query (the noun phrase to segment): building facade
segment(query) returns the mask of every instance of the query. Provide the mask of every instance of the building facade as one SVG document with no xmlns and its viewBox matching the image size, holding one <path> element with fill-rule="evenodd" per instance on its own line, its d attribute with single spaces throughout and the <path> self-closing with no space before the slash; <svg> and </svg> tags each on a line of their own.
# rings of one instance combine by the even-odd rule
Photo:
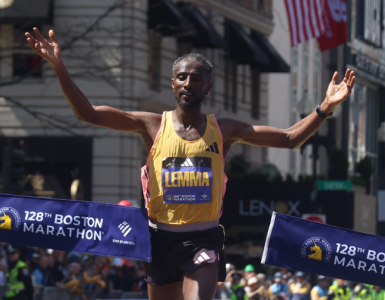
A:
<svg viewBox="0 0 385 300">
<path fill-rule="evenodd" d="M 349 101 L 345 105 L 343 119 L 343 147 L 347 150 L 350 164 L 349 172 L 353 176 L 357 171 L 355 166 L 366 157 L 370 159 L 373 168 L 370 191 L 371 194 L 376 194 L 378 182 L 378 149 L 377 130 L 385 118 L 384 90 L 385 68 L 385 53 L 384 49 L 385 37 L 383 13 L 385 9 L 385 2 L 380 0 L 368 1 L 361 1 L 353 0 L 348 3 L 348 23 L 350 24 L 348 32 L 348 41 L 346 53 L 346 66 L 354 70 L 357 77 L 355 87 Z"/>
<path fill-rule="evenodd" d="M 214 66 L 214 84 L 211 92 L 204 101 L 202 108 L 204 113 L 213 113 L 218 117 L 230 117 L 257 125 L 268 125 L 270 80 L 269 74 L 275 72 L 289 72 L 289 67 L 267 39 L 274 29 L 271 0 L 181 1 L 160 0 L 112 1 L 85 1 L 39 0 L 39 5 L 32 5 L 29 1 L 15 0 L 13 6 L 0 10 L 0 145 L 6 144 L 25 149 L 27 153 L 26 162 L 32 195 L 43 195 L 42 190 L 52 190 L 51 197 L 69 198 L 70 183 L 79 178 L 83 185 L 83 197 L 95 201 L 115 203 L 123 199 L 133 200 L 136 205 L 140 205 L 141 186 L 140 181 L 140 167 L 145 163 L 147 155 L 144 145 L 139 136 L 128 132 L 119 132 L 93 126 L 78 121 L 64 97 L 51 67 L 32 52 L 25 40 L 24 31 L 30 31 L 36 25 L 46 37 L 49 29 L 53 27 L 62 50 L 63 60 L 74 81 L 93 105 L 107 105 L 126 111 L 149 111 L 158 113 L 175 108 L 175 99 L 171 88 L 172 64 L 177 57 L 190 52 L 199 52 L 211 60 Z M 254 167 L 268 162 L 267 149 L 236 144 L 227 157 L 243 154 Z M 83 147 L 76 159 L 66 159 L 66 152 L 72 158 L 79 147 Z M 89 161 L 91 172 L 87 173 L 84 161 Z M 62 150 L 61 159 L 57 154 L 57 147 Z M 45 183 L 40 185 L 32 184 L 41 181 L 43 176 Z M 85 147 L 78 141 L 90 141 Z"/>
</svg>

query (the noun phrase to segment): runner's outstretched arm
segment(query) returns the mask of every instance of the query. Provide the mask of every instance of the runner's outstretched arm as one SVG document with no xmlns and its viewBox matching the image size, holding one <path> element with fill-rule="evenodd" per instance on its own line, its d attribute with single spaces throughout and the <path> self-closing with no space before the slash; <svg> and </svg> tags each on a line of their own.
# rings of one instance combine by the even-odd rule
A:
<svg viewBox="0 0 385 300">
<path fill-rule="evenodd" d="M 225 147 L 230 147 L 231 145 L 239 142 L 256 146 L 283 148 L 288 148 L 292 149 L 300 147 L 306 140 L 316 132 L 323 123 L 324 119 L 320 118 L 315 110 L 312 113 L 288 129 L 283 129 L 267 126 L 255 126 L 239 121 L 228 119 L 219 119 L 218 122 L 221 128 L 224 139 Z M 336 106 L 346 100 L 354 86 L 355 79 L 354 72 L 347 69 L 344 79 L 340 84 L 336 84 L 338 77 L 338 72 L 335 72 L 327 90 L 325 99 L 320 106 L 322 111 L 326 114 L 330 114 Z"/>
<path fill-rule="evenodd" d="M 70 105 L 76 116 L 79 120 L 99 126 L 116 130 L 144 134 L 148 132 L 148 124 L 145 124 L 145 120 L 152 119 L 148 116 L 155 114 L 143 112 L 126 112 L 107 106 L 93 106 L 72 80 L 67 71 L 63 63 L 61 56 L 61 51 L 53 30 L 49 30 L 49 36 L 51 43 L 46 40 L 41 34 L 37 28 L 33 28 L 36 38 L 33 37 L 30 33 L 26 33 L 28 43 L 35 52 L 50 63 L 59 80 L 63 93 Z"/>
</svg>

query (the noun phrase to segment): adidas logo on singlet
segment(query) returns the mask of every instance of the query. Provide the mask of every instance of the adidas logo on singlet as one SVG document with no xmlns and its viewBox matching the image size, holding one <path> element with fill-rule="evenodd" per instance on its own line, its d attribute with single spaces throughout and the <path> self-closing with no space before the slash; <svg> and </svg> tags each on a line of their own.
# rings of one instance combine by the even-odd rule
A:
<svg viewBox="0 0 385 300">
<path fill-rule="evenodd" d="M 182 167 L 187 167 L 194 166 L 194 165 L 189 158 L 186 158 L 184 162 L 184 163 L 181 164 Z"/>
<path fill-rule="evenodd" d="M 199 264 L 205 261 L 210 259 L 210 257 L 204 252 L 202 252 L 198 258 L 194 263 L 195 264 Z"/>
<path fill-rule="evenodd" d="M 216 142 L 215 142 L 211 145 L 210 146 L 210 147 L 206 149 L 206 151 L 211 152 L 213 152 L 219 154 L 218 146 Z"/>
</svg>

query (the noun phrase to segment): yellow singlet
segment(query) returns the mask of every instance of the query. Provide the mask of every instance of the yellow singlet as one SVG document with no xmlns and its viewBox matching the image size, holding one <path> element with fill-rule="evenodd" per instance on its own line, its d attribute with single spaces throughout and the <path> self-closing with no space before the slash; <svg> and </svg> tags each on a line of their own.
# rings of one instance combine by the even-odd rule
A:
<svg viewBox="0 0 385 300">
<path fill-rule="evenodd" d="M 207 121 L 207 126 L 203 137 L 196 141 L 186 141 L 179 137 L 174 130 L 171 111 L 163 113 L 161 126 L 149 154 L 146 165 L 142 169 L 142 178 L 143 190 L 151 225 L 163 229 L 174 231 L 184 231 L 199 230 L 217 226 L 222 212 L 222 201 L 226 186 L 227 177 L 224 172 L 223 143 L 222 135 L 214 115 L 206 115 Z"/>
</svg>

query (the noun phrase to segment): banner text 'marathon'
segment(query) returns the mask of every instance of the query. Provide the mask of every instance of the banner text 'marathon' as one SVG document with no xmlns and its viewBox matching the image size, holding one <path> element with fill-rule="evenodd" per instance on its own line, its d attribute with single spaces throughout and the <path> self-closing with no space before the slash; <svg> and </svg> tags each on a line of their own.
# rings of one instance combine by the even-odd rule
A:
<svg viewBox="0 0 385 300">
<path fill-rule="evenodd" d="M 48 235 L 61 236 L 65 237 L 85 239 L 92 240 L 97 240 L 101 241 L 104 231 L 90 229 L 86 229 L 71 227 L 58 227 L 50 225 L 30 223 L 24 223 L 23 230 L 25 232 L 38 233 Z M 77 226 L 85 226 L 93 228 L 102 228 L 103 220 L 104 219 L 92 218 L 93 217 L 75 216 L 68 215 L 64 216 L 57 213 L 54 218 L 54 223 L 59 224 Z"/>
</svg>

